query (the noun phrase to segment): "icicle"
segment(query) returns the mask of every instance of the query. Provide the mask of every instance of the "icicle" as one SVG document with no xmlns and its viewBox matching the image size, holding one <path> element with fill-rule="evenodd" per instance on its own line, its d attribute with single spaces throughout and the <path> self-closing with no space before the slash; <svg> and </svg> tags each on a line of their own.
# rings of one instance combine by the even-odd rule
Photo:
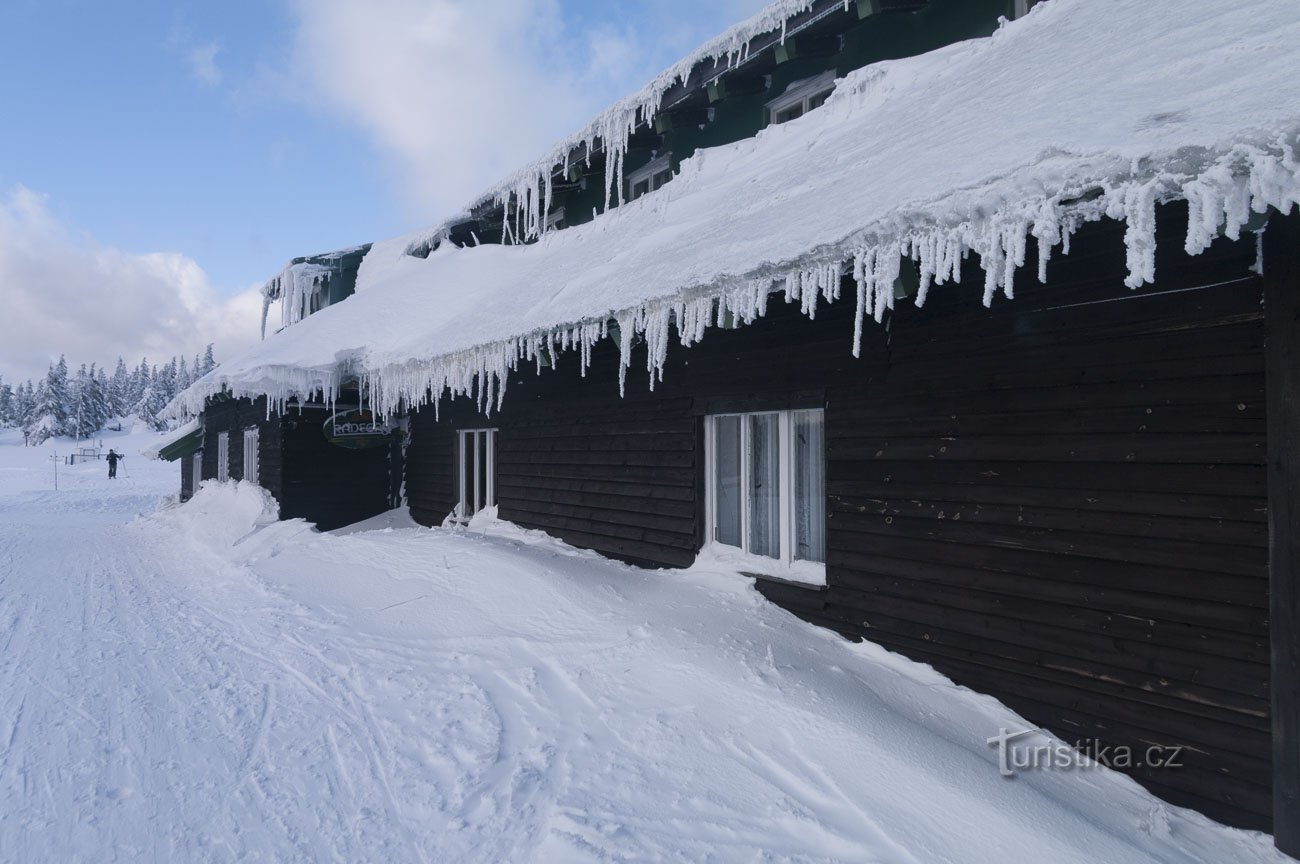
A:
<svg viewBox="0 0 1300 864">
<path fill-rule="evenodd" d="M 1155 280 L 1155 217 L 1156 197 L 1159 186 L 1158 179 L 1142 184 L 1131 184 L 1125 190 L 1123 201 L 1123 215 L 1127 223 L 1125 238 L 1129 274 L 1124 283 L 1132 289 Z"/>
</svg>

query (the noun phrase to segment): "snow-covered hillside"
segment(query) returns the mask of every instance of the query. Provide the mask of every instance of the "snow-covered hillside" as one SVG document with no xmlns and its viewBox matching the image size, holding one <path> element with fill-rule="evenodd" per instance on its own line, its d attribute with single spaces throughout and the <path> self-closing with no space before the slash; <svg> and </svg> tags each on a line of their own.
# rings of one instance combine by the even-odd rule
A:
<svg viewBox="0 0 1300 864">
<path fill-rule="evenodd" d="M 210 484 L 187 506 L 169 505 L 177 466 L 129 457 L 121 479 L 108 481 L 102 463 L 60 468 L 60 492 L 52 491 L 51 447 L 24 448 L 9 435 L 0 446 L 0 861 L 575 861 L 1172 862 L 1283 861 L 1265 836 L 1229 830 L 1158 801 L 1121 776 L 1097 769 L 1039 772 L 1004 780 L 986 738 L 1022 723 L 1000 705 L 876 647 L 851 645 L 764 602 L 744 578 L 711 572 L 651 572 L 618 565 L 494 522 L 465 533 L 415 528 L 400 513 L 337 535 L 319 535 L 301 522 L 272 522 L 265 495 L 255 487 Z M 126 436 L 113 446 L 132 454 L 152 436 Z"/>
</svg>

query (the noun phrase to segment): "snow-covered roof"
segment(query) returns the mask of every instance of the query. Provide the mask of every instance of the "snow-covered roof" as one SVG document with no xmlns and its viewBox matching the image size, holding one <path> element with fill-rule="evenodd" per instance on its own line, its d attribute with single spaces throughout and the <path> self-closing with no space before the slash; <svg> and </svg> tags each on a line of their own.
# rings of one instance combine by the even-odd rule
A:
<svg viewBox="0 0 1300 864">
<path fill-rule="evenodd" d="M 1011 276 L 1032 236 L 1046 259 L 1082 222 L 1107 216 L 1126 220 L 1130 286 L 1154 279 L 1154 210 L 1160 200 L 1187 199 L 1192 207 L 1185 248 L 1197 254 L 1222 231 L 1235 238 L 1253 213 L 1300 202 L 1300 20 L 1294 0 L 1143 0 L 1052 0 L 992 35 L 912 58 L 875 64 L 846 75 L 824 107 L 744 141 L 695 152 L 672 183 L 582 225 L 547 234 L 531 245 L 441 246 L 424 259 L 406 254 L 414 236 L 377 243 L 362 262 L 356 294 L 224 363 L 178 398 L 194 411 L 219 390 L 281 401 L 323 390 L 329 399 L 346 377 L 363 377 L 380 413 L 446 389 L 495 397 L 509 367 L 566 348 L 586 349 L 616 328 L 626 362 L 634 334 L 646 336 L 652 382 L 661 367 L 673 321 L 685 345 L 729 311 L 746 322 L 761 314 L 774 290 L 813 314 L 819 299 L 836 300 L 844 267 L 856 276 L 859 325 L 894 305 L 892 286 L 903 255 L 919 262 L 922 304 L 930 284 L 954 280 L 964 253 L 977 252 L 986 271 L 984 298 L 1013 293 Z"/>
<path fill-rule="evenodd" d="M 195 417 L 174 430 L 160 435 L 145 446 L 140 449 L 139 453 L 149 460 L 156 460 L 164 458 L 161 452 L 180 443 L 190 436 L 202 429 L 201 418 Z M 167 461 L 174 461 L 173 457 Z"/>
</svg>

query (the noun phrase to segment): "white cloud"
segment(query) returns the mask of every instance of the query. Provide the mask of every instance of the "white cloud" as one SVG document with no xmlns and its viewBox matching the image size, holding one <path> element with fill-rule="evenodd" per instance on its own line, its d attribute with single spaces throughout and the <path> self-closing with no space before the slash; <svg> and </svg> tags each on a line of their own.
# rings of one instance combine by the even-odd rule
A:
<svg viewBox="0 0 1300 864">
<path fill-rule="evenodd" d="M 379 0 L 361 5 L 347 0 L 298 0 L 294 69 L 306 101 L 324 100 L 325 105 L 366 130 L 385 153 L 394 157 L 394 179 L 407 193 L 405 202 L 421 220 L 444 216 L 566 131 L 581 104 L 564 71 L 549 61 L 542 46 L 553 41 L 559 22 L 556 3 L 537 0 L 497 0 L 489 10 L 470 0 Z"/>
<path fill-rule="evenodd" d="M 222 49 L 218 42 L 213 41 L 205 44 L 194 46 L 189 49 L 188 57 L 192 73 L 197 81 L 204 85 L 214 87 L 219 85 L 223 79 L 222 73 L 216 62 L 216 56 Z"/>
<path fill-rule="evenodd" d="M 261 307 L 260 294 L 253 287 L 228 299 L 219 296 L 196 261 L 176 252 L 136 254 L 103 245 L 69 228 L 52 215 L 43 197 L 21 186 L 0 198 L 0 296 L 5 312 L 0 318 L 0 375 L 11 381 L 41 376 L 50 362 L 65 352 L 70 363 L 112 364 L 118 356 L 137 362 L 142 355 L 158 361 L 179 354 L 191 356 L 209 342 L 215 343 L 218 360 L 244 348 L 257 338 Z"/>
<path fill-rule="evenodd" d="M 765 0 L 735 0 L 700 12 L 697 0 L 660 0 L 621 7 L 617 14 L 583 23 L 554 0 L 381 0 L 361 4 L 346 0 L 290 0 L 297 19 L 290 73 L 297 99 L 363 128 L 391 162 L 394 185 L 411 216 L 425 222 L 445 217 L 590 118 L 614 99 L 635 88 L 714 32 L 763 6 Z"/>
</svg>

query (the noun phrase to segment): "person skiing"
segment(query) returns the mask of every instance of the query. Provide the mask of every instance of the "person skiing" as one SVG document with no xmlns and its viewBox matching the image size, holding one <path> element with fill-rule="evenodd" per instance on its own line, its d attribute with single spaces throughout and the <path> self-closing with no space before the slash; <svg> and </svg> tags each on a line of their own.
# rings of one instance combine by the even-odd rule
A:
<svg viewBox="0 0 1300 864">
<path fill-rule="evenodd" d="M 108 477 L 113 480 L 116 476 L 117 466 L 118 461 L 126 457 L 117 453 L 111 448 L 106 458 L 108 465 Z"/>
</svg>

